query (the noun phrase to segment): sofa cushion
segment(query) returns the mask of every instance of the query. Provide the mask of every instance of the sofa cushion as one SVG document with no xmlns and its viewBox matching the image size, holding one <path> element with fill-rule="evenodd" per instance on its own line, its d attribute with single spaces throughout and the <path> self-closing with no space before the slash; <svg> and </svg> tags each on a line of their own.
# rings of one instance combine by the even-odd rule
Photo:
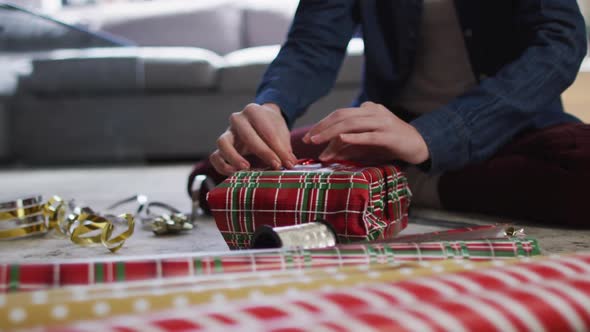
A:
<svg viewBox="0 0 590 332">
<path fill-rule="evenodd" d="M 225 54 L 244 47 L 242 43 L 242 10 L 230 0 L 200 1 L 174 0 L 154 0 L 154 1 L 103 3 L 92 7 L 67 9 L 60 13 L 59 17 L 66 21 L 85 25 L 94 30 L 104 31 L 130 40 L 139 46 L 170 46 L 197 47 L 211 50 L 219 54 Z"/>
<path fill-rule="evenodd" d="M 220 69 L 219 76 L 219 85 L 221 90 L 225 92 L 234 92 L 238 91 L 248 93 L 254 93 L 267 67 L 274 59 L 280 51 L 280 45 L 273 45 L 271 46 L 261 46 L 244 49 L 227 54 L 224 58 L 226 64 Z M 336 85 L 360 85 L 362 73 L 364 45 L 362 39 L 358 38 L 354 38 L 350 42 L 347 49 L 347 55 L 343 62 L 338 76 L 336 81 Z"/>
<path fill-rule="evenodd" d="M 280 44 L 284 43 L 296 9 L 298 1 L 291 1 L 283 0 L 279 1 L 273 0 L 268 0 L 262 1 L 258 0 L 256 1 L 250 1 L 240 2 L 243 9 L 244 21 L 244 47 L 251 47 Z"/>
<path fill-rule="evenodd" d="M 223 58 L 210 51 L 196 48 L 101 48 L 81 50 L 62 50 L 51 52 L 47 58 L 33 61 L 33 69 L 30 78 L 23 82 L 23 87 L 33 92 L 50 93 L 56 92 L 63 93 L 89 93 L 155 90 L 181 90 L 210 89 L 216 86 L 218 68 L 223 64 Z"/>
<path fill-rule="evenodd" d="M 266 69 L 276 56 L 280 49 L 280 45 L 274 45 L 270 46 L 263 46 L 248 48 L 233 52 L 225 56 L 225 66 L 220 69 L 219 74 L 219 85 L 221 90 L 225 92 L 254 92 Z"/>
</svg>

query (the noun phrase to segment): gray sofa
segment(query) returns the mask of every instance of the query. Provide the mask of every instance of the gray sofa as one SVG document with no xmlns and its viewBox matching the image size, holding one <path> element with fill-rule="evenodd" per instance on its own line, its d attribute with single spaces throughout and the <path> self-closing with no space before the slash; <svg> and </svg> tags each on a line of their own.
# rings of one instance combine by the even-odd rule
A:
<svg viewBox="0 0 590 332">
<path fill-rule="evenodd" d="M 13 115 L 15 111 L 11 106 L 14 94 L 17 94 L 19 78 L 28 76 L 31 71 L 31 60 L 45 57 L 48 50 L 62 48 L 93 47 L 106 47 L 119 46 L 127 44 L 121 39 L 111 38 L 67 25 L 49 18 L 41 16 L 0 1 L 0 135 L 0 161 L 10 160 L 12 148 L 11 143 L 15 140 L 12 136 Z"/>
<path fill-rule="evenodd" d="M 278 51 L 288 29 L 295 5 L 269 6 L 246 2 L 231 6 L 227 0 L 216 3 L 196 1 L 193 5 L 160 12 L 142 4 L 114 6 L 100 14 L 65 12 L 61 14 L 64 20 L 107 32 L 138 44 L 132 47 L 93 47 L 46 50 L 22 61 L 28 64 L 28 69 L 18 74 L 18 84 L 5 103 L 5 125 L 8 129 L 4 142 L 5 159 L 45 163 L 197 159 L 205 157 L 214 148 L 216 138 L 226 128 L 228 116 L 253 100 L 256 87 L 263 73 Z M 360 83 L 363 58 L 363 40 L 353 39 L 332 93 L 315 104 L 296 125 L 305 125 L 318 120 L 333 110 L 348 105 L 356 96 Z M 184 0 L 167 1 L 173 8 Z M 141 12 L 131 14 L 135 9 L 143 8 Z"/>
</svg>

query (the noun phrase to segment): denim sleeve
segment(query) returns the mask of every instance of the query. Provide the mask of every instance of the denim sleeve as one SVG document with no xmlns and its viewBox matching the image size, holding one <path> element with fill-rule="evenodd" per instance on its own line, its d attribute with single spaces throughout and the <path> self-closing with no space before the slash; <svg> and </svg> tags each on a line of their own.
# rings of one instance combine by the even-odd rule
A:
<svg viewBox="0 0 590 332">
<path fill-rule="evenodd" d="M 429 171 L 435 173 L 456 169 L 471 163 L 487 159 L 519 132 L 531 125 L 534 117 L 546 105 L 555 100 L 574 80 L 587 50 L 584 22 L 576 1 L 552 0 L 522 0 L 517 2 L 518 15 L 517 19 L 523 29 L 530 35 L 527 46 L 519 58 L 503 67 L 492 77 L 482 80 L 479 85 L 439 109 L 423 115 L 411 122 L 426 141 L 431 156 Z"/>
<path fill-rule="evenodd" d="M 333 86 L 335 80 L 346 52 L 347 45 L 353 34 L 357 23 L 355 16 L 355 0 L 326 1 L 322 0 L 301 0 L 285 43 L 282 47 L 278 55 L 266 71 L 258 88 L 255 102 L 259 104 L 270 102 L 277 103 L 290 126 L 298 116 L 304 113 L 309 105 L 328 93 Z"/>
</svg>

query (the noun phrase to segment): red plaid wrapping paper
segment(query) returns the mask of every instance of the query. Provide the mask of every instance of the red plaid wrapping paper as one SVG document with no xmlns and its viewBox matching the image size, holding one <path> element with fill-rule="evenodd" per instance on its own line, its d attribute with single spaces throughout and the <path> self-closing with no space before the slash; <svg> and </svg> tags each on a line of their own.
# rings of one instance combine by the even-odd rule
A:
<svg viewBox="0 0 590 332">
<path fill-rule="evenodd" d="M 178 277 L 271 270 L 290 270 L 359 265 L 387 264 L 406 261 L 420 261 L 458 259 L 477 261 L 501 258 L 524 257 L 539 255 L 540 251 L 537 241 L 533 239 L 487 239 L 485 240 L 428 242 L 422 243 L 365 243 L 342 245 L 333 248 L 309 249 L 254 250 L 208 255 L 196 254 L 153 257 L 137 257 L 125 259 L 96 260 L 87 262 L 75 262 L 61 261 L 50 263 L 0 264 L 0 292 L 26 291 L 59 287 L 70 285 L 84 285 L 144 280 L 164 279 Z"/>
<path fill-rule="evenodd" d="M 294 225 L 319 220 L 323 220 L 332 225 L 341 243 L 392 237 L 406 227 L 411 194 L 405 177 L 397 166 L 361 167 L 338 164 L 325 165 L 315 164 L 313 165 L 300 165 L 293 170 L 277 171 L 243 171 L 237 172 L 208 193 L 207 200 L 218 227 L 230 248 L 249 248 L 251 238 L 257 227 L 265 224 L 273 227 Z"/>
<path fill-rule="evenodd" d="M 416 278 L 392 283 L 369 283 L 349 288 L 328 289 L 314 292 L 291 291 L 284 296 L 260 296 L 244 301 L 212 304 L 143 315 L 124 316 L 107 320 L 78 323 L 68 326 L 67 331 L 142 331 L 147 330 L 170 331 L 203 331 L 232 330 L 265 331 L 312 331 L 320 329 L 331 331 L 590 331 L 590 253 L 560 257 L 547 258 L 527 263 L 504 266 L 499 262 L 495 268 L 478 269 L 471 271 Z"/>
</svg>

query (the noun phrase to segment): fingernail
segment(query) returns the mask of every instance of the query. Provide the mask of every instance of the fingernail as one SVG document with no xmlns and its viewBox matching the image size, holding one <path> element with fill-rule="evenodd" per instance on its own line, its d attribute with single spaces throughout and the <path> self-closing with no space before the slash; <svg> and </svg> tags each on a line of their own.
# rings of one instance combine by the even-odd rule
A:
<svg viewBox="0 0 590 332">
<path fill-rule="evenodd" d="M 305 134 L 302 139 L 303 142 L 305 143 L 309 143 L 309 134 Z"/>
<path fill-rule="evenodd" d="M 311 137 L 311 141 L 314 143 L 318 143 L 318 142 L 320 138 L 319 139 L 318 135 L 315 135 Z"/>
<path fill-rule="evenodd" d="M 248 169 L 250 168 L 249 164 L 245 163 L 241 163 L 240 166 L 242 169 Z"/>
<path fill-rule="evenodd" d="M 287 168 L 292 169 L 294 167 L 294 163 L 290 161 L 286 161 L 286 163 L 285 163 L 287 167 Z"/>
<path fill-rule="evenodd" d="M 274 170 L 275 169 L 280 169 L 281 163 L 277 161 L 273 161 L 271 164 Z"/>
</svg>

